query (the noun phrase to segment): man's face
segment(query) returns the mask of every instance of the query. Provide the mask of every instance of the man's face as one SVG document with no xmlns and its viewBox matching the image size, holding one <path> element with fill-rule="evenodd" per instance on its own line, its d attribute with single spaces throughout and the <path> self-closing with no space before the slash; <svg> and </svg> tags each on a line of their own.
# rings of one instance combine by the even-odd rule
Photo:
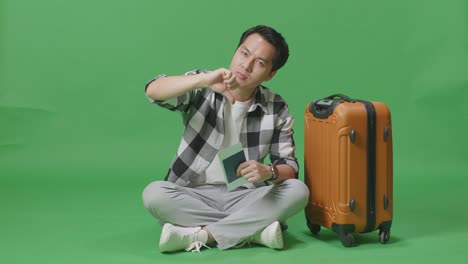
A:
<svg viewBox="0 0 468 264">
<path fill-rule="evenodd" d="M 255 33 L 248 36 L 242 44 L 237 49 L 233 57 L 230 65 L 230 69 L 235 75 L 240 86 L 239 88 L 247 92 L 252 91 L 263 82 L 271 79 L 275 75 L 276 71 L 272 72 L 272 62 L 275 52 L 275 47 L 268 42 L 258 33 Z"/>
</svg>

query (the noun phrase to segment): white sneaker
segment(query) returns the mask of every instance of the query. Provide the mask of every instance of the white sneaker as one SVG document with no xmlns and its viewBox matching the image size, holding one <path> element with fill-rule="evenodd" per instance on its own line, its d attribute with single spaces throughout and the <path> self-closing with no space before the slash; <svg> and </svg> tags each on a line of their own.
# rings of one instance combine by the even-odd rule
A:
<svg viewBox="0 0 468 264">
<path fill-rule="evenodd" d="M 206 244 L 208 239 L 208 235 L 206 231 L 201 229 L 201 227 L 189 228 L 191 227 L 181 227 L 166 223 L 163 227 L 160 238 L 159 247 L 161 252 L 170 252 L 177 251 L 185 249 L 186 251 L 199 252 L 203 246 L 210 248 Z"/>
<path fill-rule="evenodd" d="M 277 221 L 275 221 L 260 232 L 255 235 L 251 238 L 251 242 L 254 243 L 266 246 L 273 249 L 281 249 L 285 246 L 284 245 L 281 227 L 280 223 Z"/>
</svg>

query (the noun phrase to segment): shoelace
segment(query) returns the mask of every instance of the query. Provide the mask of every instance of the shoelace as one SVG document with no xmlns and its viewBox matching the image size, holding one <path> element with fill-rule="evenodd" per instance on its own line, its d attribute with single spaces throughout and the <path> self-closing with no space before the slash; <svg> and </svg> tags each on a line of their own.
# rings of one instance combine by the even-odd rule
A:
<svg viewBox="0 0 468 264">
<path fill-rule="evenodd" d="M 211 249 L 211 248 L 207 246 L 207 245 L 200 241 L 195 241 L 185 248 L 186 251 L 196 252 L 201 253 L 200 250 L 203 247 L 207 247 L 205 248 Z"/>
<path fill-rule="evenodd" d="M 249 238 L 245 240 L 239 244 L 233 247 L 236 248 L 240 248 L 246 245 L 247 244 L 250 248 L 251 246 L 251 242 L 253 241 L 253 237 L 249 237 Z"/>
</svg>

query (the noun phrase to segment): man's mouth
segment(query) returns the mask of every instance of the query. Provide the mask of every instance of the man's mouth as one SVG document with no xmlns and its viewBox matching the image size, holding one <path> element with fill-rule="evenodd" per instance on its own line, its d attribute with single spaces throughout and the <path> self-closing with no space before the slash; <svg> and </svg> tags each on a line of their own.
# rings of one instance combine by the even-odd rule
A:
<svg viewBox="0 0 468 264">
<path fill-rule="evenodd" d="M 236 77 L 241 80 L 245 80 L 249 77 L 247 75 L 240 72 L 235 72 Z"/>
</svg>

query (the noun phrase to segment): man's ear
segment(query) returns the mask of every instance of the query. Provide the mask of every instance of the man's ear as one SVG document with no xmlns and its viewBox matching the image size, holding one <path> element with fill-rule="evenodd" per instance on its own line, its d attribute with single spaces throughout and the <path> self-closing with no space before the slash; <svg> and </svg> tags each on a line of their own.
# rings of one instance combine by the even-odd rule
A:
<svg viewBox="0 0 468 264">
<path fill-rule="evenodd" d="M 275 75 L 277 72 L 277 70 L 271 72 L 270 73 L 266 80 L 267 81 L 271 80 Z"/>
</svg>

